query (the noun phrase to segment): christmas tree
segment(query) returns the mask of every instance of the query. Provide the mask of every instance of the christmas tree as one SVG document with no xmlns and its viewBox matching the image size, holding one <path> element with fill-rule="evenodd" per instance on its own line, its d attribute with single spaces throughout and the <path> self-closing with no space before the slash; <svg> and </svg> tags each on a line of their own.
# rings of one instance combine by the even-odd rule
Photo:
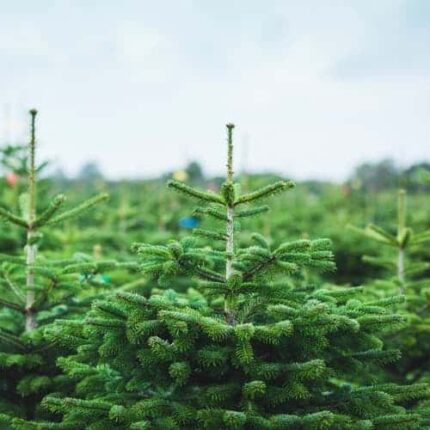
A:
<svg viewBox="0 0 430 430">
<path fill-rule="evenodd" d="M 121 293 L 95 303 L 83 324 L 75 321 L 60 322 L 49 332 L 57 341 L 76 347 L 76 354 L 58 360 L 66 374 L 75 380 L 75 396 L 52 394 L 43 401 L 46 408 L 62 417 L 59 423 L 29 423 L 25 428 L 170 430 L 271 429 L 317 430 L 332 429 L 412 430 L 428 428 L 423 414 L 409 412 L 417 401 L 429 394 L 427 385 L 363 384 L 365 374 L 398 357 L 398 351 L 385 348 L 380 336 L 396 330 L 404 320 L 390 310 L 399 298 L 384 298 L 366 303 L 359 300 L 360 289 L 328 287 L 324 288 L 294 283 L 294 276 L 303 269 L 332 270 L 334 265 L 329 239 L 286 241 L 274 247 L 262 235 L 254 234 L 254 246 L 238 247 L 239 221 L 268 212 L 268 206 L 253 204 L 292 188 L 293 182 L 280 181 L 243 195 L 233 176 L 233 124 L 228 124 L 227 177 L 219 192 L 203 191 L 177 181 L 169 181 L 169 187 L 203 204 L 196 211 L 222 225 L 217 230 L 197 229 L 195 236 L 206 238 L 202 247 L 194 236 L 162 245 L 137 244 L 134 248 L 140 256 L 142 271 L 157 277 L 161 287 L 168 288 L 179 275 L 199 280 L 199 292 L 191 290 L 184 294 L 167 289 L 158 291 L 148 298 L 137 294 Z"/>
<path fill-rule="evenodd" d="M 428 305 L 430 298 L 430 287 L 428 277 L 429 262 L 424 260 L 426 256 L 422 255 L 426 245 L 430 240 L 430 230 L 418 232 L 408 225 L 407 218 L 406 190 L 399 190 L 397 201 L 397 224 L 394 230 L 371 224 L 363 229 L 352 227 L 353 230 L 370 239 L 379 246 L 378 255 L 365 255 L 362 259 L 366 262 L 382 269 L 386 278 L 373 280 L 367 289 L 369 293 L 377 297 L 388 297 L 399 293 L 405 295 L 406 302 L 397 308 L 405 317 L 408 323 L 402 330 L 387 338 L 387 343 L 402 349 L 402 358 L 388 367 L 389 374 L 387 379 L 400 381 L 404 380 L 413 381 L 429 381 L 430 376 L 428 372 L 428 358 L 430 354 L 430 318 L 428 312 Z"/>
<path fill-rule="evenodd" d="M 107 194 L 100 194 L 85 201 L 76 207 L 61 211 L 66 199 L 62 194 L 55 196 L 44 210 L 38 212 L 37 173 L 41 167 L 36 165 L 36 140 L 35 125 L 37 110 L 31 110 L 31 135 L 28 151 L 28 156 L 24 158 L 27 168 L 27 191 L 19 196 L 20 214 L 0 206 L 0 215 L 2 221 L 20 229 L 25 235 L 24 255 L 9 253 L 0 254 L 0 428 L 8 428 L 14 421 L 14 417 L 33 419 L 44 415 L 38 407 L 40 399 L 47 393 L 63 389 L 67 392 L 67 378 L 60 375 L 55 363 L 58 356 L 67 351 L 45 340 L 43 334 L 44 328 L 55 319 L 78 317 L 88 308 L 91 296 L 106 286 L 100 281 L 99 274 L 111 268 L 117 268 L 121 265 L 115 261 L 95 260 L 83 254 L 77 254 L 69 258 L 57 260 L 44 257 L 39 251 L 43 242 L 43 232 L 49 231 L 52 227 L 77 216 L 107 198 Z"/>
</svg>

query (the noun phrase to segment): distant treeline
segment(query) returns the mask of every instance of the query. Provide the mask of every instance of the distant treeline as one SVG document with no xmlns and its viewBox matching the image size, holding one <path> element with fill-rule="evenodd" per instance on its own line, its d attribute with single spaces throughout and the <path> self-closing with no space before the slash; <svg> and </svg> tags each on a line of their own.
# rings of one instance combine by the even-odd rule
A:
<svg viewBox="0 0 430 430">
<path fill-rule="evenodd" d="M 355 190 L 363 189 L 367 192 L 376 192 L 400 188 L 407 188 L 409 192 L 430 191 L 430 162 L 423 161 L 406 167 L 401 167 L 391 159 L 385 159 L 374 162 L 366 162 L 359 165 L 354 169 L 345 182 L 345 186 Z M 6 145 L 0 148 L 0 164 L 5 175 L 12 171 L 21 176 L 25 176 L 27 161 L 25 153 L 25 145 L 20 146 Z M 201 184 L 205 182 L 221 183 L 221 178 L 213 177 L 206 174 L 201 164 L 196 161 L 191 161 L 182 169 L 166 172 L 153 179 L 163 181 L 178 174 L 178 179 L 194 184 Z M 102 170 L 95 161 L 90 161 L 82 165 L 76 176 L 70 178 L 59 168 L 52 170 L 47 176 L 59 183 L 71 181 L 86 182 L 94 182 L 106 180 L 112 181 L 103 174 Z M 315 179 L 302 181 L 316 191 L 327 181 Z M 278 177 L 276 174 L 267 173 L 262 175 L 266 177 Z M 49 163 L 43 162 L 42 169 Z M 254 176 L 261 175 L 249 172 Z"/>
<path fill-rule="evenodd" d="M 358 189 L 362 188 L 368 191 L 376 192 L 389 189 L 400 188 L 406 188 L 411 192 L 430 189 L 430 163 L 424 162 L 414 164 L 406 168 L 402 168 L 396 165 L 393 160 L 388 159 L 377 162 L 361 164 L 355 169 L 348 182 L 351 187 Z"/>
</svg>

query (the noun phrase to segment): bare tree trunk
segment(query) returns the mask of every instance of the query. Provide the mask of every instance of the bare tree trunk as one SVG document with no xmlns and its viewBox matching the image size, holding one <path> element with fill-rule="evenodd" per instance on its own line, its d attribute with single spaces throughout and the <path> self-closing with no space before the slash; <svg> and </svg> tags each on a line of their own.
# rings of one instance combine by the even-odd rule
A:
<svg viewBox="0 0 430 430">
<path fill-rule="evenodd" d="M 29 196 L 28 209 L 28 221 L 29 227 L 27 231 L 27 243 L 25 248 L 26 258 L 26 294 L 25 317 L 25 330 L 30 331 L 37 327 L 36 315 L 34 307 L 36 298 L 35 287 L 34 271 L 33 267 L 36 261 L 37 247 L 33 239 L 34 232 L 32 226 L 36 218 L 36 176 L 35 153 L 36 140 L 35 137 L 35 119 L 37 114 L 37 110 L 31 110 L 30 113 L 32 118 L 31 127 L 30 152 L 29 181 L 29 188 L 28 192 Z"/>
</svg>

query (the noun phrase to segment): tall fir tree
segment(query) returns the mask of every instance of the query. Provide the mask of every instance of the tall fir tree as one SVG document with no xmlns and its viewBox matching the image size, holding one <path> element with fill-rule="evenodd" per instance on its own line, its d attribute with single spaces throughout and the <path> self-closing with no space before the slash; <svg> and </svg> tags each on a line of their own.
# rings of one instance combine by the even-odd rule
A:
<svg viewBox="0 0 430 430">
<path fill-rule="evenodd" d="M 399 386 L 394 384 L 362 385 L 362 373 L 398 357 L 398 351 L 385 349 L 380 334 L 396 330 L 403 319 L 390 310 L 399 298 L 375 300 L 366 304 L 359 300 L 360 289 L 295 285 L 293 276 L 303 268 L 330 270 L 334 267 L 329 239 L 287 241 L 274 248 L 262 235 L 253 234 L 255 245 L 240 248 L 236 241 L 240 221 L 268 212 L 268 206 L 252 204 L 292 188 L 293 182 L 280 181 L 253 192 L 242 194 L 233 174 L 233 124 L 227 124 L 228 159 L 226 180 L 218 193 L 198 190 L 178 181 L 169 181 L 169 187 L 203 204 L 197 211 L 217 221 L 224 228 L 216 230 L 196 229 L 196 235 L 210 240 L 212 246 L 199 246 L 195 237 L 162 245 L 139 244 L 134 246 L 141 259 L 141 271 L 156 276 L 162 286 L 167 287 L 180 275 L 198 279 L 200 292 L 192 290 L 182 295 L 171 290 L 157 292 L 148 298 L 136 294 L 122 293 L 96 303 L 84 322 L 61 321 L 49 332 L 54 340 L 77 347 L 76 354 L 59 360 L 59 364 L 76 383 L 75 396 L 51 395 L 44 400 L 45 407 L 63 417 L 59 423 L 27 423 L 26 429 L 48 429 L 219 430 L 225 429 L 262 430 L 410 430 L 428 428 L 423 414 L 408 411 L 417 400 L 428 395 L 428 385 Z"/>
<path fill-rule="evenodd" d="M 91 295 L 86 290 L 94 293 L 105 286 L 97 276 L 104 271 L 120 267 L 120 263 L 110 260 L 94 260 L 80 253 L 67 259 L 56 260 L 45 258 L 40 252 L 40 247 L 43 242 L 43 232 L 48 231 L 54 226 L 81 214 L 107 198 L 107 194 L 101 194 L 91 198 L 76 207 L 61 211 L 66 199 L 62 194 L 56 196 L 45 209 L 38 214 L 37 173 L 41 169 L 36 164 L 36 110 L 31 110 L 31 129 L 28 155 L 25 159 L 27 168 L 27 191 L 19 196 L 21 212 L 17 214 L 4 207 L 0 207 L 0 218 L 24 232 L 25 242 L 23 255 L 10 254 L 0 254 L 0 428 L 10 429 L 16 418 L 33 419 L 47 416 L 38 407 L 41 398 L 49 392 L 63 390 L 67 393 L 67 378 L 60 374 L 55 364 L 58 356 L 67 352 L 44 339 L 43 332 L 45 327 L 56 318 L 80 316 L 89 305 Z"/>
</svg>

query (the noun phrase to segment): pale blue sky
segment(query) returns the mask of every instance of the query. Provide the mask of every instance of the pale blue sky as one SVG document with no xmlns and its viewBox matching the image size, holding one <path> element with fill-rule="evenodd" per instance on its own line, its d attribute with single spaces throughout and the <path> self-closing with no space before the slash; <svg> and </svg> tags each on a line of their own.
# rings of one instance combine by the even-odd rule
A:
<svg viewBox="0 0 430 430">
<path fill-rule="evenodd" d="M 209 172 L 220 172 L 224 165 L 224 123 L 231 120 L 237 124 L 237 164 L 255 170 L 273 170 L 299 178 L 310 177 L 341 179 L 360 161 L 391 157 L 403 163 L 430 158 L 430 0 L 146 0 L 98 1 L 17 0 L 0 2 L 0 133 L 16 140 L 25 135 L 27 126 L 23 121 L 25 109 L 35 106 L 40 110 L 39 133 L 41 156 L 56 160 L 71 174 L 87 159 L 97 160 L 105 173 L 115 177 L 151 175 L 181 166 L 190 159 L 200 160 Z"/>
</svg>

